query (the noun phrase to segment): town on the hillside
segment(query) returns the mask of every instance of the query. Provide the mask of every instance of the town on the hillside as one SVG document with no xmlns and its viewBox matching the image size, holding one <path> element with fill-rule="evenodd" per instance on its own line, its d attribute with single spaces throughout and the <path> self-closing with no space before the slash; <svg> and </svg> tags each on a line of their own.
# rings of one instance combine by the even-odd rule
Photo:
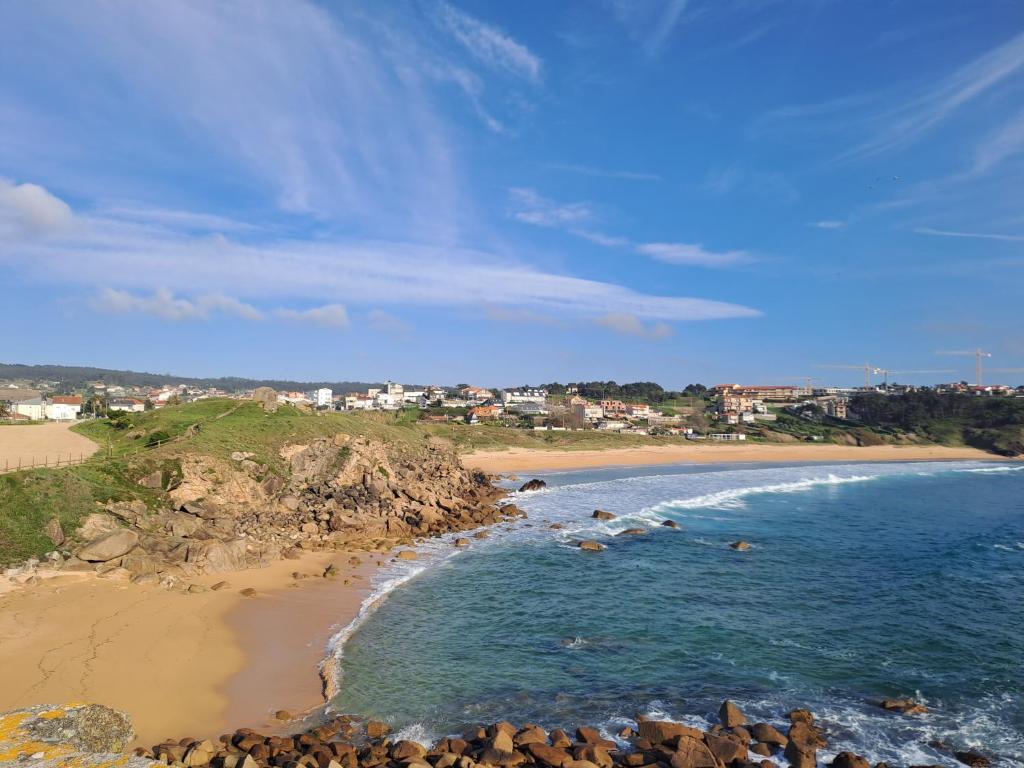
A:
<svg viewBox="0 0 1024 768">
<path fill-rule="evenodd" d="M 804 384 L 688 386 L 683 392 L 671 393 L 653 384 L 617 385 L 603 382 L 496 389 L 473 386 L 410 386 L 391 381 L 359 391 L 337 392 L 323 386 L 309 391 L 276 391 L 277 401 L 310 411 L 417 412 L 415 417 L 426 422 L 500 425 L 505 427 L 543 431 L 594 430 L 612 433 L 686 436 L 690 439 L 744 440 L 752 427 L 771 428 L 780 417 L 810 420 L 856 420 L 850 405 L 851 397 L 865 393 L 890 395 L 922 390 L 943 394 L 965 394 L 983 397 L 1024 397 L 1024 387 L 957 382 L 928 387 L 886 383 L 861 387 L 814 387 L 809 379 Z M 251 398 L 253 389 L 231 390 L 182 384 L 167 384 L 157 387 L 129 386 L 89 380 L 72 392 L 58 381 L 0 380 L 0 420 L 18 422 L 65 421 L 147 411 L 207 398 Z M 609 396 L 607 392 L 630 392 L 631 396 Z"/>
</svg>

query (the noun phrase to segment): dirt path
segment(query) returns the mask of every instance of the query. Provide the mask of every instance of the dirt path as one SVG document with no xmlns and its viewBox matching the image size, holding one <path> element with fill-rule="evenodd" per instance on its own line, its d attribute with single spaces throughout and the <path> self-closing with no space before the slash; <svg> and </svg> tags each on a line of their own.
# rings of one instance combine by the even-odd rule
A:
<svg viewBox="0 0 1024 768">
<path fill-rule="evenodd" d="M 69 430 L 73 422 L 54 422 L 34 425 L 0 425 L 0 474 L 7 468 L 16 469 L 20 460 L 23 465 L 29 465 L 34 461 L 40 465 L 46 458 L 51 466 L 59 457 L 62 463 L 68 461 L 69 457 L 74 461 L 92 454 L 100 447 L 90 439 Z"/>
</svg>

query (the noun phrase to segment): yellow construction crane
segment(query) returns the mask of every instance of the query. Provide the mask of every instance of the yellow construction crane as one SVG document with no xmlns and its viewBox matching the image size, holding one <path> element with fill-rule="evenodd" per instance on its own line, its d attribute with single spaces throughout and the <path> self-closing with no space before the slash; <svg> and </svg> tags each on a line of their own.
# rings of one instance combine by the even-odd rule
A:
<svg viewBox="0 0 1024 768">
<path fill-rule="evenodd" d="M 984 351 L 979 347 L 974 350 L 939 351 L 935 354 L 950 356 L 974 356 L 976 360 L 976 386 L 981 386 L 983 370 L 982 359 L 988 357 L 992 357 L 992 353 Z"/>
<path fill-rule="evenodd" d="M 875 368 L 873 371 L 874 374 L 883 376 L 884 385 L 887 389 L 889 375 L 910 374 L 925 374 L 948 373 L 956 373 L 955 369 L 930 369 L 908 370 L 895 370 L 880 368 Z"/>
<path fill-rule="evenodd" d="M 881 370 L 866 362 L 862 365 L 832 364 L 819 364 L 815 367 L 836 369 L 859 370 L 863 370 L 865 379 L 864 389 L 871 389 L 871 375 Z"/>
</svg>

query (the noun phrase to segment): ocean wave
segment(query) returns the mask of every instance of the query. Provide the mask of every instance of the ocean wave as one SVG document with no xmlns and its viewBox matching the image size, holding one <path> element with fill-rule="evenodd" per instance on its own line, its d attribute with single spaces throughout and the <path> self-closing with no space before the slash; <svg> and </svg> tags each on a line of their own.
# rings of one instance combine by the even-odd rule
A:
<svg viewBox="0 0 1024 768">
<path fill-rule="evenodd" d="M 757 486 L 728 489 L 686 499 L 677 499 L 659 503 L 650 510 L 657 513 L 677 509 L 691 509 L 709 507 L 727 509 L 743 508 L 746 497 L 759 494 L 786 493 L 797 493 L 823 486 L 833 486 L 870 481 L 879 479 L 880 475 L 865 475 L 841 476 L 829 473 L 826 477 L 801 479 L 796 481 Z"/>
<path fill-rule="evenodd" d="M 956 472 L 987 474 L 1008 473 L 1024 471 L 1024 465 L 1010 466 L 1002 465 L 998 466 L 952 470 Z"/>
</svg>

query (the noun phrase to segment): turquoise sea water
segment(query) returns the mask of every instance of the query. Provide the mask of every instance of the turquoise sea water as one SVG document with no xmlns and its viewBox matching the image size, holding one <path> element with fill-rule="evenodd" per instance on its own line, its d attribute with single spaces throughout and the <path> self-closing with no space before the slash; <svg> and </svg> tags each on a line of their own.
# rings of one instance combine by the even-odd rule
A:
<svg viewBox="0 0 1024 768">
<path fill-rule="evenodd" d="M 551 726 L 601 725 L 611 734 L 641 712 L 707 726 L 724 697 L 736 699 L 751 717 L 779 722 L 787 709 L 806 705 L 825 722 L 831 742 L 825 756 L 847 748 L 894 765 L 957 763 L 930 743 L 940 738 L 956 748 L 976 747 L 995 757 L 997 766 L 1024 764 L 1024 466 L 966 463 L 628 468 L 547 474 L 548 490 L 512 498 L 530 517 L 455 555 L 449 541 L 425 545 L 423 563 L 395 565 L 381 575 L 381 592 L 391 591 L 340 644 L 342 685 L 333 709 L 385 717 L 410 736 L 428 740 L 470 724 L 505 719 Z M 930 714 L 912 718 L 881 711 L 873 702 L 884 696 L 913 696 L 928 703 Z M 609 547 L 601 553 L 580 552 L 573 544 L 581 538 L 597 538 Z M 589 518 L 596 507 L 620 516 L 607 524 Z M 742 537 L 753 545 L 748 552 L 735 552 L 727 544 Z M 647 527 L 644 536 L 615 536 L 621 529 Z M 668 518 L 681 523 L 678 531 L 659 525 Z"/>
</svg>

